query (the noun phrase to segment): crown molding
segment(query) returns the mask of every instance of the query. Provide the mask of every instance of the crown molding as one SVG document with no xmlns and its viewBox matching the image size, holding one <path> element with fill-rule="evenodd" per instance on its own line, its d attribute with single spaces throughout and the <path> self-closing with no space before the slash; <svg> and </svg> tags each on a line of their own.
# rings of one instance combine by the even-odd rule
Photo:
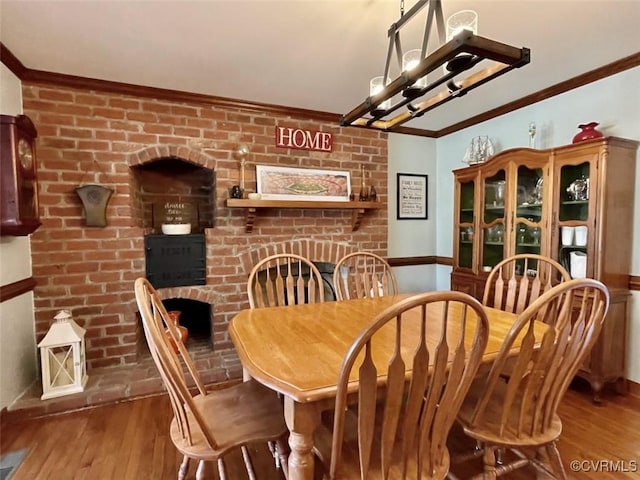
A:
<svg viewBox="0 0 640 480">
<path fill-rule="evenodd" d="M 602 79 L 636 67 L 640 65 L 640 52 L 620 59 L 611 63 L 587 72 L 534 93 L 504 105 L 475 116 L 463 121 L 442 129 L 437 132 L 437 137 L 442 137 L 468 127 L 491 119 L 547 99 Z"/>
<path fill-rule="evenodd" d="M 0 61 L 16 75 L 20 80 L 35 83 L 98 91 L 174 101 L 203 103 L 218 107 L 242 109 L 266 114 L 292 116 L 339 124 L 341 114 L 283 106 L 223 97 L 109 81 L 31 69 L 23 65 L 4 44 L 0 41 Z M 640 66 L 640 52 L 638 52 L 519 99 L 439 130 L 431 130 L 406 127 L 398 127 L 391 133 L 395 133 L 434 138 L 439 138 L 480 123 L 566 92 L 635 67 Z"/>
</svg>

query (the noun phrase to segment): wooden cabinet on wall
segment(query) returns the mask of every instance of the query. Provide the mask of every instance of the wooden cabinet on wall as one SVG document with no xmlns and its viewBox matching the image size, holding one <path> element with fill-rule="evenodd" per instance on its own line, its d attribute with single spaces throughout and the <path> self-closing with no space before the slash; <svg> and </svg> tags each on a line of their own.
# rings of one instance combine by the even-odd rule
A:
<svg viewBox="0 0 640 480">
<path fill-rule="evenodd" d="M 578 374 L 590 381 L 596 400 L 605 383 L 616 382 L 618 386 L 624 388 L 628 320 L 629 280 L 631 262 L 636 153 L 638 142 L 614 137 L 607 137 L 545 150 L 522 148 L 508 150 L 497 155 L 487 162 L 455 170 L 454 256 L 451 287 L 481 299 L 488 271 L 502 259 L 518 253 L 536 253 L 556 259 L 574 276 L 583 276 L 578 266 L 584 265 L 584 275 L 602 281 L 611 291 L 611 304 L 601 336 L 590 357 Z"/>
</svg>

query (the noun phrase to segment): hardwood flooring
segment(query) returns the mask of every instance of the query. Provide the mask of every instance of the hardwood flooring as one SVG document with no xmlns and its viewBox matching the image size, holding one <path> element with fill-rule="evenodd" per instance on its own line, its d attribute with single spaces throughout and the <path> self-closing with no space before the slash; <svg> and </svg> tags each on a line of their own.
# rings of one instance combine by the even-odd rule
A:
<svg viewBox="0 0 640 480">
<path fill-rule="evenodd" d="M 107 480 L 176 479 L 180 459 L 168 437 L 168 425 L 172 414 L 167 395 L 160 395 L 71 413 L 26 420 L 4 425 L 0 434 L 1 454 L 25 448 L 29 450 L 24 460 L 14 473 L 12 480 L 33 479 L 63 480 L 78 479 Z M 569 478 L 579 480 L 628 480 L 640 478 L 640 445 L 638 434 L 640 430 L 640 397 L 607 395 L 603 406 L 594 406 L 589 395 L 582 386 L 568 392 L 560 408 L 564 430 L 558 446 Z M 274 468 L 273 461 L 265 445 L 250 449 L 259 480 L 283 480 L 282 473 Z M 228 480 L 243 480 L 248 478 L 239 453 L 226 458 Z M 461 480 L 481 471 L 479 459 L 454 466 L 451 471 Z M 528 480 L 536 477 L 532 470 L 522 469 L 500 478 L 516 480 Z M 458 431 L 452 433 L 452 443 L 456 449 L 471 448 L 472 444 Z M 580 462 L 581 471 L 573 472 L 570 467 L 572 461 Z M 187 479 L 195 479 L 195 465 L 191 465 Z"/>
</svg>

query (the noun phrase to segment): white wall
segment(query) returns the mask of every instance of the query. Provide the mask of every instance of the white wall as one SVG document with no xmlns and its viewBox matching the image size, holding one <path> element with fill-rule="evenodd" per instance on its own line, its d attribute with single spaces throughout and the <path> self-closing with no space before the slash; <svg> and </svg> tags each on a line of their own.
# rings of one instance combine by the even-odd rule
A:
<svg viewBox="0 0 640 480">
<path fill-rule="evenodd" d="M 496 148 L 496 152 L 509 148 L 529 145 L 528 126 L 532 120 L 537 124 L 536 148 L 546 148 L 571 143 L 572 138 L 578 131 L 577 124 L 595 121 L 600 123 L 598 128 L 608 135 L 640 140 L 640 66 L 632 69 L 519 110 L 452 134 L 437 140 L 437 167 L 438 205 L 436 220 L 437 255 L 449 257 L 453 255 L 453 179 L 452 170 L 464 166 L 461 162 L 467 147 L 474 136 L 489 135 Z M 632 292 L 630 323 L 627 358 L 627 378 L 640 384 L 640 292 Z M 634 205 L 629 205 L 634 211 L 632 275 L 640 275 L 640 193 L 640 155 L 639 151 L 636 166 L 636 192 Z M 438 267 L 437 288 L 449 288 L 451 267 Z M 478 94 L 487 85 L 470 94 Z M 402 250 L 399 245 L 393 245 L 394 250 Z M 406 237 L 419 234 L 407 232 Z"/>
<path fill-rule="evenodd" d="M 436 213 L 439 208 L 438 191 L 436 173 L 436 139 L 398 134 L 389 134 L 388 147 L 388 245 L 388 257 L 436 256 Z M 427 220 L 398 220 L 396 208 L 397 204 L 397 173 L 427 175 Z M 419 292 L 435 290 L 437 273 L 435 264 L 427 266 L 407 266 L 394 268 L 401 292 Z"/>
<path fill-rule="evenodd" d="M 35 326 L 33 310 L 33 294 L 29 292 L 13 299 L 0 303 L 0 409 L 9 406 L 37 377 L 37 370 L 35 336 Z M 1 236 L 0 241 L 0 285 L 6 285 L 31 276 L 31 261 L 29 237 L 19 237 Z M 21 82 L 4 64 L 0 63 L 0 114 L 15 115 L 22 113 Z"/>
</svg>

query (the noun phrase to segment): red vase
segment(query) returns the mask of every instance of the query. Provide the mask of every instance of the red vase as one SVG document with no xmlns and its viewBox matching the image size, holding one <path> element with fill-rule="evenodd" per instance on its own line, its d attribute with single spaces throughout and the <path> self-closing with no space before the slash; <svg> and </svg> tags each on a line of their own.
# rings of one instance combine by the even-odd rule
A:
<svg viewBox="0 0 640 480">
<path fill-rule="evenodd" d="M 591 123 L 577 125 L 582 130 L 573 137 L 572 143 L 576 143 L 591 139 L 600 138 L 604 136 L 604 134 L 595 128 L 600 124 L 597 122 L 589 122 Z"/>
</svg>

